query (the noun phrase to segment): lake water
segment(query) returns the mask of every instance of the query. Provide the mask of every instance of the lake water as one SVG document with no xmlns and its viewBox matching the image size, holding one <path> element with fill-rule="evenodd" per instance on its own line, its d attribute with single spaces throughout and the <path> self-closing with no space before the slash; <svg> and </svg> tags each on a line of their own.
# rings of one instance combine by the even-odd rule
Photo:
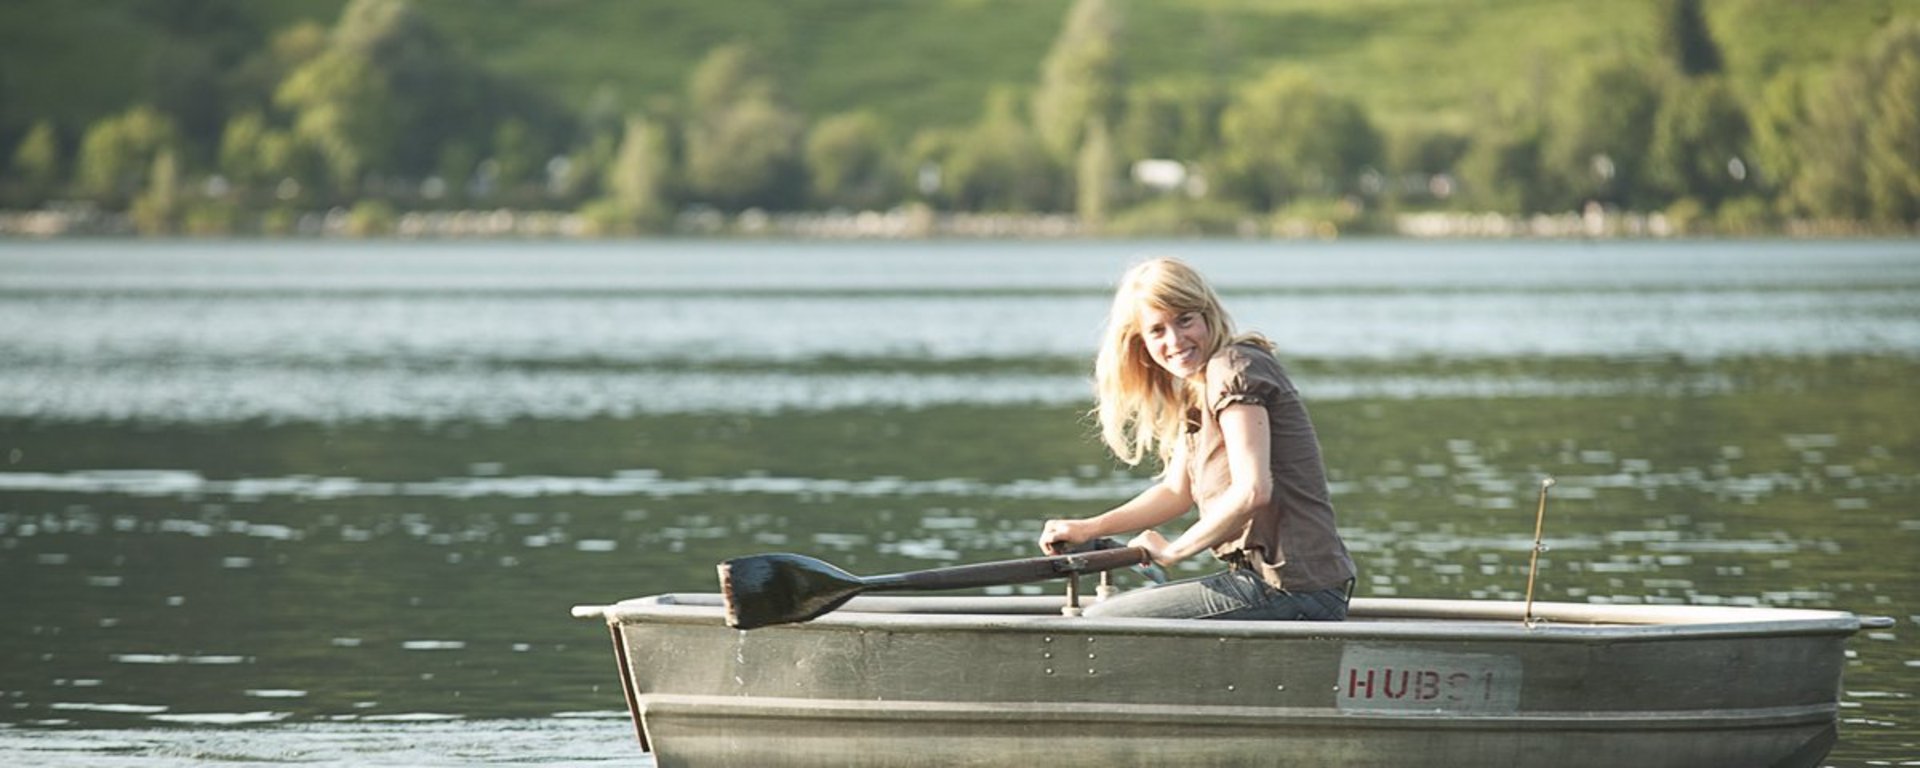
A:
<svg viewBox="0 0 1920 768">
<path fill-rule="evenodd" d="M 1537 479 L 1556 477 L 1539 592 L 1552 600 L 1822 607 L 1893 617 L 1897 626 L 1852 640 L 1834 767 L 1920 763 L 1920 243 L 1876 242 L 795 243 L 742 241 L 404 243 L 0 241 L 0 693 L 0 764 L 160 766 L 225 763 L 641 765 L 601 625 L 569 619 L 569 606 L 670 591 L 714 591 L 713 562 L 768 549 L 809 552 L 862 574 L 1030 555 L 1040 519 L 1094 513 L 1144 487 L 1147 472 L 1115 467 L 1089 438 L 1087 372 L 1113 278 L 1138 258 L 1167 253 L 1192 260 L 1216 281 L 1240 324 L 1273 337 L 1315 414 L 1364 595 L 1513 598 L 1524 589 Z"/>
</svg>

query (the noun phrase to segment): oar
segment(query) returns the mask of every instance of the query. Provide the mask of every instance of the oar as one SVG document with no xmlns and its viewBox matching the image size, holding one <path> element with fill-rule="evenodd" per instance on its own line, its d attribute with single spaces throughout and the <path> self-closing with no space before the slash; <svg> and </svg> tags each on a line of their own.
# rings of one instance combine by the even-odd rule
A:
<svg viewBox="0 0 1920 768">
<path fill-rule="evenodd" d="M 834 610 L 864 591 L 945 590 L 1033 582 L 1150 563 L 1145 549 L 1130 547 L 940 568 L 869 577 L 856 576 L 823 561 L 791 553 L 764 554 L 731 559 L 717 565 L 728 626 L 745 630 L 776 624 L 807 621 Z"/>
</svg>

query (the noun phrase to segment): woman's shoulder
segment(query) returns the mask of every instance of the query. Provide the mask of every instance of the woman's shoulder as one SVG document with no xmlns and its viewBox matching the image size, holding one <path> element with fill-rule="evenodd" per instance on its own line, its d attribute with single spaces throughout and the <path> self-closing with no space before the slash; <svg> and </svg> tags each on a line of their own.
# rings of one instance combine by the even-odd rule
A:
<svg viewBox="0 0 1920 768">
<path fill-rule="evenodd" d="M 1270 348 L 1254 340 L 1241 340 L 1224 346 L 1210 359 L 1208 367 L 1209 379 L 1217 372 L 1222 375 L 1244 375 L 1249 372 L 1260 372 L 1284 378 L 1280 364 Z"/>
<path fill-rule="evenodd" d="M 1216 401 L 1221 395 L 1269 389 L 1284 392 L 1294 389 L 1284 370 L 1270 349 L 1256 342 L 1231 343 L 1220 350 L 1209 362 L 1206 372 L 1209 401 Z"/>
</svg>

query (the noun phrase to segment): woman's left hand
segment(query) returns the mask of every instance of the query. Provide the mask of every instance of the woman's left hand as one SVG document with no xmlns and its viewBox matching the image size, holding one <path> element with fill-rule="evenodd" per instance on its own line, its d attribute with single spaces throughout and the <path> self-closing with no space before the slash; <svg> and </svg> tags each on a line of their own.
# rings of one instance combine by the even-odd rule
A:
<svg viewBox="0 0 1920 768">
<path fill-rule="evenodd" d="M 1149 529 L 1137 535 L 1129 541 L 1129 546 L 1142 548 L 1146 550 L 1153 561 L 1163 566 L 1171 566 L 1179 560 L 1167 552 L 1170 543 L 1163 535 L 1156 530 Z"/>
</svg>

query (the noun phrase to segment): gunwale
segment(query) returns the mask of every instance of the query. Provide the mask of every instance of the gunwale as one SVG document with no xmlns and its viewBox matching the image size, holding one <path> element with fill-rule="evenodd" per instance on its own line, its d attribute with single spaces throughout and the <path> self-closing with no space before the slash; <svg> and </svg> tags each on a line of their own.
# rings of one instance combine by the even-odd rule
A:
<svg viewBox="0 0 1920 768">
<path fill-rule="evenodd" d="M 1727 606 L 1591 604 L 1546 602 L 1533 604 L 1535 623 L 1528 625 L 1520 602 L 1408 598 L 1354 598 L 1348 622 L 1231 622 L 1158 619 L 1066 617 L 1058 613 L 1061 600 L 1055 596 L 957 597 L 945 596 L 860 596 L 838 611 L 806 623 L 786 626 L 785 630 L 839 631 L 851 627 L 950 632 L 1073 631 L 1105 634 L 1202 635 L 1213 637 L 1323 637 L 1358 640 L 1428 638 L 1562 642 L 1853 634 L 1864 627 L 1861 618 L 1849 612 L 1811 609 Z M 721 620 L 719 595 L 707 593 L 668 593 L 601 606 L 576 606 L 575 617 L 603 617 L 610 623 L 707 623 Z"/>
</svg>

